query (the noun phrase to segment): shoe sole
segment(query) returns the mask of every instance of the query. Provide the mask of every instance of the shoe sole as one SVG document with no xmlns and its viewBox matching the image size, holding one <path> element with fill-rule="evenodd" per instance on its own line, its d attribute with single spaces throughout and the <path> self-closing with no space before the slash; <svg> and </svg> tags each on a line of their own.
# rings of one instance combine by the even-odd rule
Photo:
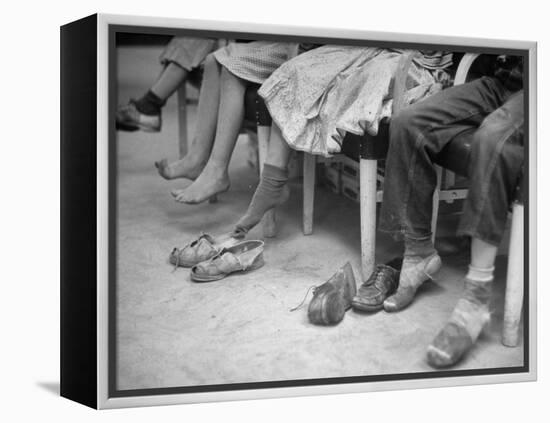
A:
<svg viewBox="0 0 550 423">
<path fill-rule="evenodd" d="M 131 123 L 117 122 L 116 125 L 116 129 L 128 132 L 134 132 L 140 130 L 144 132 L 151 133 L 156 133 L 160 132 L 160 128 L 155 128 L 147 126 L 145 126 L 141 124 L 133 122 Z"/>
<path fill-rule="evenodd" d="M 383 303 L 382 303 L 378 305 L 369 305 L 362 303 L 354 301 L 352 301 L 351 305 L 354 310 L 358 310 L 364 312 L 374 312 L 379 311 L 384 308 L 383 307 Z"/>
<path fill-rule="evenodd" d="M 191 271 L 191 277 L 190 275 L 192 281 L 200 283 L 217 281 L 225 278 L 232 275 L 239 274 L 246 274 L 250 272 L 258 269 L 264 266 L 265 263 L 263 259 L 256 263 L 255 263 L 248 268 L 244 270 L 239 270 L 225 274 L 218 275 L 214 276 L 200 276 L 195 273 Z"/>
</svg>

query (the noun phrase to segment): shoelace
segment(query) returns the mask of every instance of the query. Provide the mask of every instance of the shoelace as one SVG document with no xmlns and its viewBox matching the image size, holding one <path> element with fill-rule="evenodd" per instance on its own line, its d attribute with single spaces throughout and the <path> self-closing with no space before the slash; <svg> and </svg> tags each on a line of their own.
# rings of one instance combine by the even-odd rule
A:
<svg viewBox="0 0 550 423">
<path fill-rule="evenodd" d="M 301 303 L 297 306 L 290 309 L 289 311 L 292 312 L 299 309 L 305 302 L 309 294 L 309 292 L 313 290 L 313 294 L 315 294 L 315 289 L 316 291 L 317 286 L 313 285 L 309 287 Z"/>
<path fill-rule="evenodd" d="M 177 269 L 178 269 L 180 260 L 180 249 L 179 249 L 176 247 L 174 247 L 171 254 L 177 253 L 176 256 L 176 260 L 175 265 L 172 271 L 173 274 Z"/>
<path fill-rule="evenodd" d="M 171 254 L 173 254 L 177 251 L 175 267 L 172 271 L 172 273 L 176 271 L 178 269 L 180 261 L 180 253 L 187 248 L 191 246 L 195 243 L 198 243 L 201 239 L 205 238 L 206 239 L 206 233 L 205 233 L 201 231 L 201 233 L 199 237 L 195 240 L 188 243 L 183 247 L 181 249 L 176 247 L 174 247 Z M 208 239 L 207 240 L 207 241 L 211 242 Z"/>
<path fill-rule="evenodd" d="M 370 286 L 372 285 L 380 289 L 381 285 L 381 283 L 383 287 L 383 282 L 386 278 L 391 276 L 390 273 L 390 269 L 388 266 L 382 265 L 377 265 L 374 274 L 368 279 L 366 284 L 364 285 Z M 374 278 L 374 281 L 369 283 L 369 281 L 373 280 Z"/>
</svg>

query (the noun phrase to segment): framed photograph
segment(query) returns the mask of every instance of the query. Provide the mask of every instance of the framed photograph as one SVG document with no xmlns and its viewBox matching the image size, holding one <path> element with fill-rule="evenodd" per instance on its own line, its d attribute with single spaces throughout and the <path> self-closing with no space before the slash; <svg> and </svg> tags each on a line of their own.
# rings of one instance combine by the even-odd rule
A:
<svg viewBox="0 0 550 423">
<path fill-rule="evenodd" d="M 525 381 L 536 380 L 536 42 L 465 38 L 96 14 L 61 26 L 61 395 L 94 408 L 106 408 Z"/>
</svg>

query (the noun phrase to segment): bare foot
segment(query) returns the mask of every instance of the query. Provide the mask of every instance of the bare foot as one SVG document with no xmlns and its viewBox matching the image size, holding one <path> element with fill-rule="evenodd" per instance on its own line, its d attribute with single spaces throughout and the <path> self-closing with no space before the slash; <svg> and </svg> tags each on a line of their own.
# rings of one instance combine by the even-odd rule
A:
<svg viewBox="0 0 550 423">
<path fill-rule="evenodd" d="M 160 161 L 155 162 L 155 166 L 160 176 L 161 176 L 165 179 L 170 180 L 178 178 L 184 178 L 194 180 L 198 178 L 205 166 L 205 161 L 195 158 L 192 154 L 188 154 L 181 159 L 171 163 L 168 163 L 167 159 L 163 159 Z"/>
<path fill-rule="evenodd" d="M 197 179 L 185 189 L 173 190 L 171 193 L 175 200 L 182 203 L 193 204 L 197 204 L 205 201 L 216 194 L 227 191 L 229 189 L 230 183 L 227 171 L 207 166 Z"/>
</svg>

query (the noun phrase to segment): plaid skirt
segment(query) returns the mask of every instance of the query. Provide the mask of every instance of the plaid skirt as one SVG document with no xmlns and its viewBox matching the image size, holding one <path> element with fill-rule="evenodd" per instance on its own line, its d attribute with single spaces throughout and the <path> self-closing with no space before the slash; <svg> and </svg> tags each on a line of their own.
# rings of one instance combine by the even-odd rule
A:
<svg viewBox="0 0 550 423">
<path fill-rule="evenodd" d="M 204 38 L 182 37 L 173 37 L 160 56 L 160 60 L 161 64 L 165 65 L 170 62 L 175 63 L 188 71 L 192 71 L 201 66 L 203 61 L 210 52 L 214 51 L 217 46 L 217 40 Z"/>
<path fill-rule="evenodd" d="M 214 54 L 215 59 L 230 72 L 240 78 L 253 83 L 261 84 L 278 68 L 287 61 L 291 45 L 290 43 L 284 43 L 260 41 L 254 41 L 249 43 L 232 43 L 218 50 Z"/>
</svg>

